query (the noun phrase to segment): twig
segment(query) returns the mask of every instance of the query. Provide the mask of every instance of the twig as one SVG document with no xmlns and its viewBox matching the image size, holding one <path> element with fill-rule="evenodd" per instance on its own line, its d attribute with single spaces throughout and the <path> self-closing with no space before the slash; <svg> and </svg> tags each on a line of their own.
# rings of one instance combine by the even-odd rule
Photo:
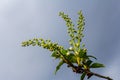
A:
<svg viewBox="0 0 120 80">
<path fill-rule="evenodd" d="M 91 73 L 95 76 L 102 78 L 109 80 L 114 80 L 109 77 L 105 76 L 104 76 L 93 72 L 89 72 Z"/>
</svg>

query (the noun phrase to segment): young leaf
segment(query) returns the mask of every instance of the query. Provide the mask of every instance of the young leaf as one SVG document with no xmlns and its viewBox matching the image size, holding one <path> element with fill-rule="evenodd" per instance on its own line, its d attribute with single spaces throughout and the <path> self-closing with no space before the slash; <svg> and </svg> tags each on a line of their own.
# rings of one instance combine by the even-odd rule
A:
<svg viewBox="0 0 120 80">
<path fill-rule="evenodd" d="M 88 59 L 88 57 L 86 53 L 81 52 L 80 54 L 79 52 L 79 57 L 81 58 Z"/>
<path fill-rule="evenodd" d="M 97 60 L 97 58 L 91 55 L 89 55 L 87 56 L 93 58 Z"/>
<path fill-rule="evenodd" d="M 84 73 L 86 72 L 82 73 L 81 78 L 80 80 L 84 80 L 86 73 Z"/>
<path fill-rule="evenodd" d="M 100 63 L 94 63 L 89 67 L 92 68 L 99 68 L 104 67 L 104 65 Z"/>
<path fill-rule="evenodd" d="M 57 72 L 64 63 L 64 61 L 62 59 L 56 67 L 55 74 L 57 73 Z"/>
<path fill-rule="evenodd" d="M 87 66 L 91 66 L 89 65 L 94 61 L 88 60 L 86 63 Z"/>
<path fill-rule="evenodd" d="M 61 49 L 62 56 L 63 55 L 67 56 L 65 55 L 67 55 L 67 50 L 63 49 Z"/>
<path fill-rule="evenodd" d="M 76 56 L 73 54 L 69 54 L 67 57 L 68 60 L 72 63 L 77 63 Z"/>
<path fill-rule="evenodd" d="M 60 58 L 60 54 L 57 53 L 57 51 L 54 51 L 51 56 L 52 57 L 56 58 L 54 59 Z"/>
</svg>

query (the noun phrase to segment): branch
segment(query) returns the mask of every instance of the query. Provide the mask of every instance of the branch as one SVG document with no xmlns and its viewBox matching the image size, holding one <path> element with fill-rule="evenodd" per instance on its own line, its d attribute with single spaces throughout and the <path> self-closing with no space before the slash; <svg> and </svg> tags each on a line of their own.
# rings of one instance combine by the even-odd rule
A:
<svg viewBox="0 0 120 80">
<path fill-rule="evenodd" d="M 79 67 L 76 67 L 75 70 L 72 71 L 80 74 L 82 74 L 84 72 L 87 74 L 88 78 L 88 80 L 91 76 L 95 75 L 94 76 L 100 77 L 98 78 L 103 78 L 109 80 L 113 80 L 113 79 L 107 76 L 104 76 L 100 74 L 89 71 L 91 70 L 86 70 Z"/>
<path fill-rule="evenodd" d="M 114 80 L 109 77 L 101 75 L 97 73 L 91 72 L 90 70 L 86 70 L 84 69 L 80 66 L 76 66 L 73 64 L 63 56 L 63 58 L 64 62 L 68 64 L 68 67 L 71 67 L 74 73 L 75 72 L 81 74 L 84 72 L 87 74 L 88 78 L 88 80 L 91 76 L 95 75 L 94 76 L 100 77 L 98 78 L 103 78 L 109 80 Z"/>
<path fill-rule="evenodd" d="M 109 80 L 114 80 L 109 77 L 105 76 L 104 76 L 93 72 L 89 72 L 95 76 L 102 78 Z"/>
</svg>

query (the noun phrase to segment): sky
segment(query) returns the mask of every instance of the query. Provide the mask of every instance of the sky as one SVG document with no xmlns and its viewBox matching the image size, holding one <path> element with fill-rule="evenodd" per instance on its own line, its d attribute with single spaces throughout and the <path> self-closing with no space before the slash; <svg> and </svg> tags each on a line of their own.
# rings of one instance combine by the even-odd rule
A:
<svg viewBox="0 0 120 80">
<path fill-rule="evenodd" d="M 86 47 L 88 50 L 88 54 L 92 54 L 98 58 L 98 62 L 105 64 L 105 68 L 98 69 L 92 70 L 103 75 L 112 77 L 114 80 L 118 80 L 120 79 L 119 75 L 120 73 L 118 67 L 119 69 L 120 63 L 120 35 L 119 37 L 120 31 L 120 4 L 119 6 L 120 1 L 118 0 L 103 0 L 105 1 L 99 0 L 79 0 L 75 1 L 71 0 L 0 0 L 0 55 L 0 80 L 79 80 L 81 75 L 73 73 L 72 70 L 67 68 L 64 64 L 55 76 L 54 71 L 58 61 L 57 61 L 50 57 L 50 53 L 49 51 L 39 47 L 21 47 L 21 42 L 27 40 L 35 38 L 39 38 L 50 39 L 54 42 L 58 42 L 61 45 L 67 47 L 65 48 L 69 48 L 68 40 L 69 38 L 66 31 L 67 29 L 65 23 L 58 15 L 59 12 L 62 11 L 69 15 L 72 19 L 75 24 L 76 21 L 78 16 L 77 13 L 78 11 L 82 10 L 83 14 L 85 17 L 86 23 L 84 33 L 85 37 L 84 37 L 83 41 L 86 45 Z M 104 80 L 96 77 L 93 77 L 89 80 Z"/>
</svg>

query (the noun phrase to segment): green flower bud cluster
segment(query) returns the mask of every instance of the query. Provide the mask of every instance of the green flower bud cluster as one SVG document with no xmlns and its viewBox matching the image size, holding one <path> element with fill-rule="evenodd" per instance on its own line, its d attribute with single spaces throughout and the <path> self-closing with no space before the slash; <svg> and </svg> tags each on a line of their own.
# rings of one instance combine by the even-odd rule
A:
<svg viewBox="0 0 120 80">
<path fill-rule="evenodd" d="M 78 30 L 77 33 L 79 38 L 80 38 L 84 37 L 83 33 L 82 33 L 84 29 L 85 22 L 83 21 L 85 21 L 84 17 L 82 13 L 82 11 L 80 11 L 78 12 L 79 18 L 78 16 L 77 26 Z"/>
<path fill-rule="evenodd" d="M 84 37 L 83 33 L 85 22 L 84 15 L 83 17 L 82 11 L 79 11 L 78 14 L 79 15 L 77 23 L 77 41 L 79 45 L 80 43 L 81 42 L 83 37 Z"/>
<path fill-rule="evenodd" d="M 85 46 L 80 46 L 81 44 L 82 38 L 84 37 L 83 33 L 85 22 L 83 21 L 85 21 L 84 17 L 81 10 L 80 12 L 79 10 L 78 15 L 79 15 L 77 23 L 77 27 L 75 28 L 74 24 L 72 22 L 71 18 L 67 17 L 69 16 L 63 13 L 65 12 L 60 12 L 59 15 L 60 16 L 63 18 L 66 23 L 66 24 L 68 28 L 68 33 L 71 39 L 69 41 L 69 45 L 70 43 L 71 47 L 73 47 L 74 54 L 76 55 L 78 64 L 81 65 L 83 61 L 83 59 L 78 56 L 81 55 L 83 53 L 83 49 L 84 51 L 85 49 L 87 54 L 87 49 L 83 47 Z"/>
<path fill-rule="evenodd" d="M 72 22 L 71 18 L 68 18 L 70 17 L 66 14 L 63 13 L 65 12 L 60 12 L 59 15 L 60 16 L 66 21 L 66 26 L 68 26 L 68 27 L 73 29 L 74 24 Z"/>
<path fill-rule="evenodd" d="M 22 43 L 23 48 L 24 47 L 32 45 L 33 46 L 37 46 L 35 45 L 42 47 L 51 51 L 53 51 L 58 50 L 58 51 L 64 48 L 63 47 L 63 46 L 58 45 L 58 43 L 52 43 L 51 40 L 45 40 L 41 38 L 37 39 L 37 38 L 32 39 L 34 40 L 30 40 L 23 42 Z"/>
<path fill-rule="evenodd" d="M 75 47 L 80 48 L 80 44 L 82 40 L 83 36 L 84 37 L 83 33 L 85 22 L 83 21 L 85 21 L 84 17 L 81 10 L 80 12 L 79 10 L 78 15 L 79 15 L 77 23 L 77 27 L 75 28 L 74 24 L 72 22 L 71 18 L 67 17 L 69 16 L 63 13 L 65 12 L 60 12 L 59 15 L 60 16 L 63 18 L 66 23 L 66 24 L 68 28 L 68 33 L 71 39 L 70 38 L 69 43 L 74 49 L 77 48 Z M 77 29 L 77 30 L 76 31 L 76 29 Z"/>
<path fill-rule="evenodd" d="M 69 16 L 65 14 L 63 13 L 65 12 L 60 12 L 59 15 L 60 16 L 63 18 L 66 23 L 67 28 L 68 26 L 68 31 L 67 31 L 69 35 L 71 38 L 69 41 L 69 43 L 72 47 L 74 45 L 75 35 L 73 34 L 77 32 L 76 31 L 74 27 L 74 23 L 73 25 L 71 18 L 69 18 Z"/>
</svg>

